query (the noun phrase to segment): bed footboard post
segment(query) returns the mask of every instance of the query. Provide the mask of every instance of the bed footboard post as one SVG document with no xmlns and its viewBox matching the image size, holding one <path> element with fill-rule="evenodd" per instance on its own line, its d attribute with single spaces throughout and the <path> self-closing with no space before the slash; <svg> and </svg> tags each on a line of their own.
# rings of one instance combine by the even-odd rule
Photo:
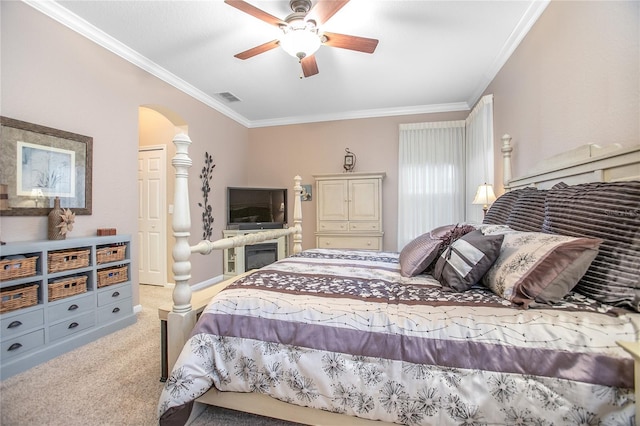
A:
<svg viewBox="0 0 640 426">
<path fill-rule="evenodd" d="M 189 283 L 191 276 L 191 263 L 189 259 L 191 252 L 189 242 L 191 222 L 190 217 L 188 186 L 188 171 L 192 164 L 192 160 L 188 157 L 188 149 L 191 142 L 190 138 L 185 134 L 179 133 L 172 139 L 176 147 L 176 154 L 172 161 L 175 171 L 174 210 L 172 222 L 173 234 L 175 238 L 175 244 L 172 252 L 173 258 L 172 270 L 174 275 L 175 285 L 172 296 L 173 300 L 173 310 L 168 315 L 168 357 L 169 367 L 173 366 L 195 323 L 195 316 L 192 311 L 191 300 L 191 289 Z"/>
<path fill-rule="evenodd" d="M 504 134 L 501 139 L 502 139 L 502 146 L 501 150 L 503 158 L 503 184 L 505 191 L 509 191 L 509 184 L 512 178 L 511 157 L 511 153 L 513 149 L 511 145 L 511 141 L 512 137 L 508 134 Z"/>
<path fill-rule="evenodd" d="M 297 174 L 294 178 L 294 213 L 293 217 L 294 225 L 296 231 L 293 236 L 293 253 L 296 254 L 302 252 L 302 217 L 301 200 L 302 188 L 301 184 L 302 178 Z"/>
</svg>

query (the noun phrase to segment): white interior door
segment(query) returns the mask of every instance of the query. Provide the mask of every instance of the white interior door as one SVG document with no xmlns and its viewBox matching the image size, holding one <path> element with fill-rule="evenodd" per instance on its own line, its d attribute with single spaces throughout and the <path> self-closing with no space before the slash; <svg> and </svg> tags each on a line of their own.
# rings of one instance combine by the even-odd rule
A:
<svg viewBox="0 0 640 426">
<path fill-rule="evenodd" d="M 156 147 L 142 147 L 139 151 L 139 167 L 138 176 L 139 212 L 138 226 L 139 238 L 139 280 L 141 284 L 163 285 L 167 283 L 166 270 L 166 243 L 167 239 L 166 232 L 166 154 L 164 145 Z"/>
</svg>

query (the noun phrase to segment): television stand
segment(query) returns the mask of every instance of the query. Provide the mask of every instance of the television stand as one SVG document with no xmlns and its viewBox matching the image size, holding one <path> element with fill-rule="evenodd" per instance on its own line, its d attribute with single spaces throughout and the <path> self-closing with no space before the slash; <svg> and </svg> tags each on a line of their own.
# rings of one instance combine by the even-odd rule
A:
<svg viewBox="0 0 640 426">
<path fill-rule="evenodd" d="M 287 257 L 289 249 L 289 236 L 284 236 L 277 239 L 264 241 L 256 244 L 239 247 L 230 248 L 223 251 L 223 274 L 225 280 L 236 276 L 243 273 L 247 270 L 256 269 L 281 259 Z M 263 231 L 263 229 L 230 230 L 223 230 L 223 237 L 227 238 L 259 232 Z"/>
</svg>

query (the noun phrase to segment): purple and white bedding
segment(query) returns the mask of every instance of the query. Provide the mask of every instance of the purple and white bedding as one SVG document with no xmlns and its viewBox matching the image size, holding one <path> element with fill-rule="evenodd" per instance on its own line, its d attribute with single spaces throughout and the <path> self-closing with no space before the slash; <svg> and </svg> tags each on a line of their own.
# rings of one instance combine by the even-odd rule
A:
<svg viewBox="0 0 640 426">
<path fill-rule="evenodd" d="M 547 425 L 588 424 L 629 425 L 634 412 L 633 359 L 615 344 L 617 340 L 636 341 L 640 336 L 640 313 L 607 305 L 573 292 L 554 305 L 525 309 L 478 285 L 463 293 L 447 291 L 429 275 L 401 276 L 397 253 L 314 249 L 273 263 L 235 282 L 217 295 L 203 312 L 166 383 L 158 407 L 161 425 L 185 422 L 193 401 L 212 387 L 224 391 L 264 393 L 282 401 L 365 418 L 410 425 L 455 425 L 516 424 Z"/>
</svg>

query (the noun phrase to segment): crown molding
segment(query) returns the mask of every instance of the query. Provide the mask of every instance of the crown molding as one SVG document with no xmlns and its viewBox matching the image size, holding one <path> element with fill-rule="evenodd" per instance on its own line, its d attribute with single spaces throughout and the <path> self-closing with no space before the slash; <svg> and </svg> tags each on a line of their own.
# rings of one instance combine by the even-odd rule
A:
<svg viewBox="0 0 640 426">
<path fill-rule="evenodd" d="M 302 124 L 308 123 L 357 119 L 375 118 L 384 117 L 406 115 L 460 111 L 466 111 L 470 110 L 469 104 L 465 102 L 454 103 L 427 105 L 408 107 L 384 109 L 372 109 L 356 111 L 351 111 L 332 114 L 324 114 L 295 117 L 251 121 L 250 128 L 269 127 L 276 126 Z"/>
<path fill-rule="evenodd" d="M 174 87 L 246 127 L 250 127 L 251 122 L 225 105 L 168 71 L 94 26 L 54 1 L 30 0 L 23 0 L 23 2 L 97 44 Z"/>
<path fill-rule="evenodd" d="M 492 81 L 494 80 L 498 73 L 542 14 L 547 7 L 551 0 L 537 0 L 530 3 L 529 7 L 505 42 L 501 50 L 494 60 L 492 64 L 484 74 L 484 77 L 473 94 L 468 100 L 467 103 L 472 106 L 476 103 Z"/>
</svg>

